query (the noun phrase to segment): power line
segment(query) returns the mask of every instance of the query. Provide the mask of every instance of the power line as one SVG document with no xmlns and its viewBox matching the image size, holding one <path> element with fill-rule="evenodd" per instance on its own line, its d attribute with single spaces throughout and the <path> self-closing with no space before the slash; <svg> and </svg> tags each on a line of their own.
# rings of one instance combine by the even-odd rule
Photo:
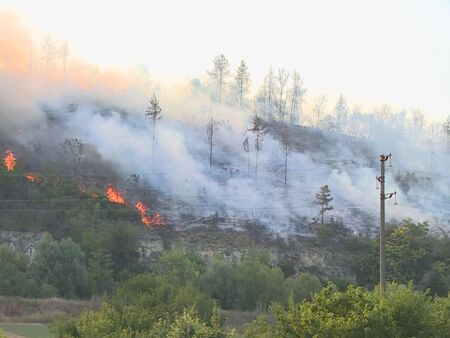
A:
<svg viewBox="0 0 450 338">
<path fill-rule="evenodd" d="M 112 209 L 104 210 L 86 209 L 0 209 L 0 212 L 6 212 L 4 213 L 13 212 L 106 212 L 104 213 L 113 212 L 121 212 L 126 213 L 134 211 L 134 209 Z M 246 208 L 239 208 L 239 210 L 232 210 L 234 209 L 229 207 L 230 213 L 239 212 L 246 210 L 269 210 L 292 209 L 297 209 L 304 208 L 306 205 L 299 205 L 295 206 L 290 206 L 268 207 L 258 207 L 254 208 L 250 207 Z M 208 208 L 214 211 L 218 211 L 220 208 L 215 208 L 211 206 L 193 206 L 189 205 L 185 207 L 176 206 L 179 208 L 188 208 L 192 207 L 199 208 Z M 351 209 L 360 208 L 367 206 L 375 206 L 372 204 L 368 204 L 364 205 L 349 205 L 347 209 Z"/>
<path fill-rule="evenodd" d="M 136 172 L 127 172 L 129 173 L 121 172 L 113 173 L 109 172 L 99 173 L 82 173 L 75 175 L 81 177 L 100 176 L 98 177 L 117 176 L 137 175 L 144 176 L 168 176 L 175 175 L 173 176 L 184 175 L 188 176 L 191 175 L 199 175 L 203 174 L 207 175 L 211 175 L 211 171 L 205 169 L 188 172 L 146 172 L 142 173 Z M 361 166 L 374 164 L 370 161 L 356 162 L 352 160 L 344 159 L 314 160 L 310 160 L 314 164 L 320 163 L 321 164 L 331 164 L 335 163 L 357 165 Z M 255 170 L 248 171 L 247 169 L 235 168 L 220 168 L 216 167 L 215 169 L 229 173 L 229 169 L 236 170 L 230 174 L 231 176 L 240 175 L 246 175 L 255 173 Z M 45 174 L 31 171 L 32 174 L 41 177 L 50 177 L 55 176 L 70 177 L 74 176 L 73 173 L 62 172 L 60 173 L 47 173 Z M 317 167 L 293 168 L 286 170 L 289 172 L 317 170 Z M 2 172 L 0 176 L 24 176 L 24 174 L 14 172 L 12 173 L 6 173 Z M 265 170 L 264 173 L 273 173 L 273 171 Z"/>
<path fill-rule="evenodd" d="M 219 195 L 205 193 L 201 192 L 189 194 L 173 194 L 165 196 L 166 198 L 183 197 L 195 197 L 196 199 L 204 197 L 205 198 L 234 198 L 239 197 L 260 196 L 269 195 L 290 196 L 304 194 L 313 194 L 318 191 L 314 191 L 311 190 L 307 191 L 299 191 L 287 193 L 288 192 L 267 192 L 245 193 L 234 193 Z M 0 202 L 17 202 L 30 201 L 34 202 L 45 201 L 51 202 L 64 201 L 81 201 L 98 200 L 96 201 L 104 200 L 104 196 L 96 198 L 89 198 L 67 199 L 62 198 L 48 199 L 6 199 L 0 200 Z M 373 190 L 373 188 L 349 188 L 347 189 L 333 189 L 333 192 L 352 191 L 350 192 L 359 191 L 366 191 Z M 142 190 L 146 190 L 143 188 L 141 189 L 124 189 L 125 191 Z"/>
</svg>

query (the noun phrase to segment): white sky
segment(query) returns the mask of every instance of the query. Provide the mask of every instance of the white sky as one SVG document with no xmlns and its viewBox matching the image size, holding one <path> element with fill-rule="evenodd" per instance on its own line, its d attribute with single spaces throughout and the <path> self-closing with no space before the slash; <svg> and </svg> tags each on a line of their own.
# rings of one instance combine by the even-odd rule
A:
<svg viewBox="0 0 450 338">
<path fill-rule="evenodd" d="M 155 76 L 173 79 L 184 79 L 191 76 L 204 75 L 215 55 L 223 52 L 235 67 L 241 58 L 247 61 L 254 80 L 258 84 L 271 65 L 299 71 L 304 79 L 309 91 L 306 99 L 310 101 L 320 92 L 333 96 L 341 93 L 350 100 L 369 105 L 376 103 L 389 103 L 399 107 L 424 109 L 431 117 L 442 119 L 450 113 L 450 0 L 444 0 L 279 0 L 275 1 L 225 0 L 146 0 L 109 1 L 81 0 L 0 0 L 0 6 L 15 10 L 27 23 L 41 31 L 67 40 L 78 55 L 101 65 L 133 66 L 144 63 Z"/>
</svg>

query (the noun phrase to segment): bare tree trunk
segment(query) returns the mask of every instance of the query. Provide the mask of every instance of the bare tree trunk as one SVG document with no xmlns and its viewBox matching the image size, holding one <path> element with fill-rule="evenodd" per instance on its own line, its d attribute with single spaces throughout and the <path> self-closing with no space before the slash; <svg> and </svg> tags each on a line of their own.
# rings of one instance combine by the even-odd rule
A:
<svg viewBox="0 0 450 338">
<path fill-rule="evenodd" d="M 259 135 L 257 132 L 256 139 L 256 154 L 255 171 L 255 182 L 257 182 L 258 168 L 258 163 L 259 147 Z"/>
<path fill-rule="evenodd" d="M 155 136 L 156 128 L 156 117 L 153 117 L 153 121 L 152 136 L 152 169 L 154 165 L 154 158 L 155 148 L 155 144 L 156 134 Z"/>
<path fill-rule="evenodd" d="M 251 171 L 250 166 L 250 151 L 247 152 L 248 162 L 248 176 L 250 176 L 250 169 Z"/>
<path fill-rule="evenodd" d="M 222 80 L 223 82 L 222 77 L 222 71 L 219 76 L 219 102 L 221 105 L 222 101 Z"/>
<path fill-rule="evenodd" d="M 322 204 L 321 207 L 321 222 L 323 225 L 324 221 L 324 204 Z"/>
<path fill-rule="evenodd" d="M 212 167 L 213 149 L 213 131 L 211 131 L 210 142 L 210 156 L 209 160 L 210 168 Z"/>
<path fill-rule="evenodd" d="M 241 81 L 240 86 L 240 106 L 242 109 L 243 94 L 243 81 Z"/>
<path fill-rule="evenodd" d="M 287 184 L 287 173 L 288 157 L 288 148 L 289 147 L 285 146 L 285 162 L 284 179 L 284 183 L 286 187 Z"/>
<path fill-rule="evenodd" d="M 290 119 L 290 124 L 293 124 L 294 120 L 294 115 L 293 117 L 294 109 L 294 102 L 295 104 L 294 94 L 291 100 L 291 104 Z"/>
</svg>

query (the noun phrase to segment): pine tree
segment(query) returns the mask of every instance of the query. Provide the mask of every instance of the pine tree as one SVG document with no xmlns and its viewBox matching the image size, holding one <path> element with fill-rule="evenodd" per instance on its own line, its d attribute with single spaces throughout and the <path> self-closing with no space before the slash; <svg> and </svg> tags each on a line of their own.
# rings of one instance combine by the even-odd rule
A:
<svg viewBox="0 0 450 338">
<path fill-rule="evenodd" d="M 253 133 L 255 138 L 255 148 L 256 152 L 255 167 L 255 181 L 257 181 L 258 167 L 258 161 L 259 151 L 261 150 L 262 146 L 262 137 L 265 133 L 266 131 L 266 127 L 263 121 L 259 116 L 255 115 L 252 122 L 252 127 L 248 130 Z"/>
<path fill-rule="evenodd" d="M 348 112 L 347 102 L 343 96 L 344 95 L 340 95 L 340 96 L 337 103 L 335 108 L 336 118 L 336 123 L 338 131 L 342 131 L 343 128 L 347 118 Z"/>
<path fill-rule="evenodd" d="M 316 199 L 315 203 L 320 206 L 320 210 L 319 213 L 321 217 L 321 222 L 323 225 L 324 221 L 324 216 L 325 212 L 333 210 L 333 208 L 330 204 L 330 203 L 333 199 L 331 196 L 331 192 L 328 186 L 329 185 L 325 185 L 320 188 L 320 189 L 318 193 L 316 193 Z"/>
<path fill-rule="evenodd" d="M 450 150 L 450 116 L 449 116 L 442 126 L 442 130 L 444 134 L 445 140 L 448 149 L 449 148 Z"/>
<path fill-rule="evenodd" d="M 301 123 L 302 105 L 306 91 L 306 87 L 304 87 L 303 81 L 298 73 L 294 71 L 293 78 L 292 86 L 289 92 L 290 96 L 290 124 Z M 294 114 L 298 114 L 297 116 Z"/>
<path fill-rule="evenodd" d="M 277 100 L 278 114 L 278 118 L 279 122 L 283 123 L 285 122 L 286 104 L 286 100 L 284 95 L 285 93 L 286 86 L 289 76 L 289 75 L 288 71 L 283 68 L 282 68 L 278 70 L 277 79 L 276 77 L 277 83 L 277 92 L 278 96 Z"/>
<path fill-rule="evenodd" d="M 244 61 L 245 60 L 241 60 L 240 64 L 236 72 L 236 78 L 235 76 L 236 85 L 235 83 L 236 88 L 237 96 L 239 104 L 241 108 L 243 107 L 245 102 L 245 98 L 248 92 L 250 85 L 250 75 L 248 71 L 248 68 Z"/>
<path fill-rule="evenodd" d="M 217 128 L 217 125 L 213 117 L 210 117 L 208 120 L 206 127 L 207 140 L 209 147 L 209 164 L 210 168 L 212 167 L 213 151 L 213 140 L 214 132 Z"/>
<path fill-rule="evenodd" d="M 287 183 L 287 179 L 288 161 L 288 157 L 291 150 L 292 144 L 292 140 L 290 127 L 286 125 L 285 125 L 282 130 L 281 135 L 281 140 L 280 140 L 282 145 L 284 158 L 284 184 L 286 187 Z"/>
<path fill-rule="evenodd" d="M 218 90 L 219 98 L 219 103 L 222 103 L 223 91 L 227 81 L 227 79 L 230 73 L 229 63 L 225 56 L 222 54 L 218 56 L 213 60 L 213 69 L 210 71 L 208 73 L 212 79 L 216 82 Z"/>
<path fill-rule="evenodd" d="M 154 93 L 149 102 L 149 105 L 146 110 L 145 114 L 145 118 L 151 121 L 152 125 L 152 162 L 153 160 L 155 147 L 156 137 L 156 122 L 162 118 L 162 110 L 160 106 L 159 101 L 155 94 Z"/>
<path fill-rule="evenodd" d="M 326 95 L 320 95 L 320 96 L 316 98 L 314 102 L 314 106 L 313 110 L 316 116 L 316 127 L 318 128 L 320 126 L 323 115 L 324 114 L 326 109 L 325 107 L 327 100 L 327 99 Z"/>
<path fill-rule="evenodd" d="M 264 79 L 263 85 L 260 89 L 259 98 L 262 104 L 262 110 L 265 118 L 269 119 L 273 118 L 275 95 L 275 80 L 274 73 L 272 67 L 270 67 L 269 72 Z"/>
</svg>

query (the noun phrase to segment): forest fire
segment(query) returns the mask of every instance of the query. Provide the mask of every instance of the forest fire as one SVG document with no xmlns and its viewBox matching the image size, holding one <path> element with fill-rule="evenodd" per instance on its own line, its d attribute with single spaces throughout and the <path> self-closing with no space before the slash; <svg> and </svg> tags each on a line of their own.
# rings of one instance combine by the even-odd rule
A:
<svg viewBox="0 0 450 338">
<path fill-rule="evenodd" d="M 122 194 L 114 187 L 110 184 L 108 184 L 106 188 L 106 196 L 109 201 L 113 203 L 125 205 L 125 200 Z"/>
<path fill-rule="evenodd" d="M 31 173 L 27 173 L 25 176 L 25 177 L 29 182 L 34 183 L 39 183 L 40 181 L 39 177 L 35 175 L 34 175 Z"/>
<path fill-rule="evenodd" d="M 148 216 L 146 213 L 148 209 L 141 201 L 138 201 L 135 206 L 136 208 L 139 212 L 141 216 L 141 220 L 143 224 L 149 226 L 153 226 L 162 225 L 163 223 L 161 217 L 158 213 L 152 216 Z"/>
<path fill-rule="evenodd" d="M 137 210 L 138 210 L 141 215 L 145 215 L 148 209 L 143 203 L 144 202 L 138 201 L 135 206 Z"/>
<path fill-rule="evenodd" d="M 14 153 L 9 150 L 8 149 L 5 153 L 5 155 L 3 161 L 4 165 L 8 171 L 14 171 L 14 169 L 16 165 L 16 159 Z"/>
<path fill-rule="evenodd" d="M 147 215 L 148 208 L 142 201 L 138 201 L 135 205 L 136 209 L 139 213 L 143 224 L 150 227 L 155 226 L 163 225 L 163 221 L 160 214 L 156 213 L 152 215 Z M 111 183 L 106 186 L 106 196 L 109 201 L 113 203 L 123 205 L 127 205 L 127 204 L 123 195 L 120 191 L 115 188 Z M 7 150 L 3 159 L 3 163 L 5 167 L 8 171 L 14 171 L 16 166 L 16 158 L 13 152 L 9 150 Z M 88 188 L 85 184 L 77 183 L 76 184 L 80 192 L 84 194 L 88 194 L 92 198 L 98 198 L 99 194 L 95 192 L 88 193 Z M 29 172 L 23 175 L 28 182 L 37 184 L 41 183 L 41 178 L 31 172 Z M 127 206 L 131 209 L 131 204 Z"/>
</svg>

